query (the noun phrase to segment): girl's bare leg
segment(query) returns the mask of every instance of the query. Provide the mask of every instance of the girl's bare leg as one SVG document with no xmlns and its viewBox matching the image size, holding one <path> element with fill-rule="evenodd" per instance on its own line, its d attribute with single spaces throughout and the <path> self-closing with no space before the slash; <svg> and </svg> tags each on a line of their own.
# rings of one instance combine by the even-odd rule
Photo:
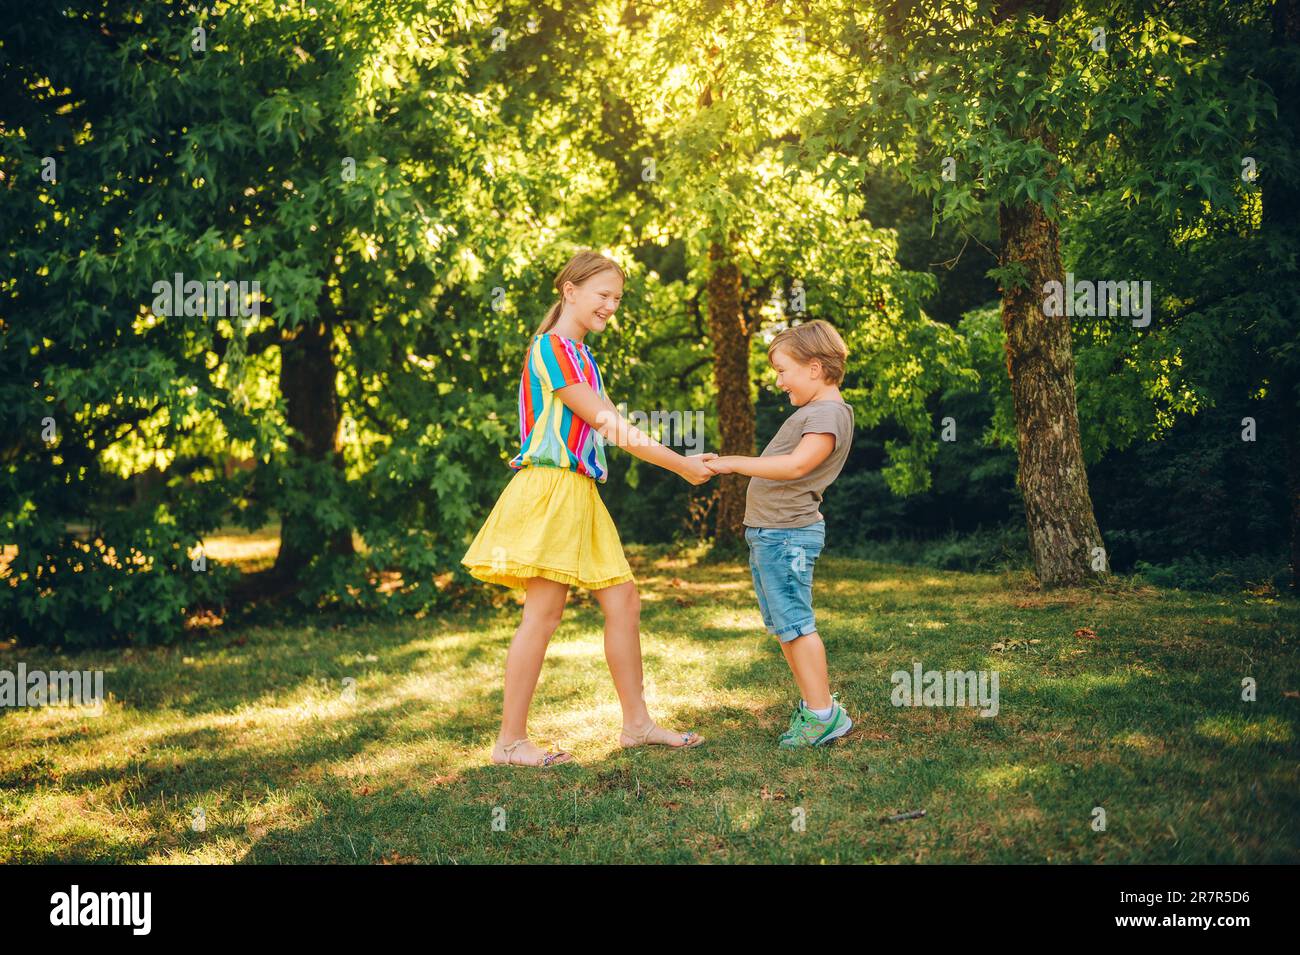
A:
<svg viewBox="0 0 1300 955">
<path fill-rule="evenodd" d="M 568 585 L 538 577 L 528 580 L 522 619 L 509 648 L 505 670 L 503 714 L 501 728 L 492 756 L 494 762 L 507 762 L 504 746 L 527 736 L 527 716 L 540 673 L 549 641 L 561 619 L 568 593 Z M 528 764 L 540 762 L 545 751 L 528 740 L 508 754 L 510 762 Z M 562 757 L 558 762 L 568 762 L 572 757 Z"/>
<path fill-rule="evenodd" d="M 811 709 L 824 709 L 832 705 L 828 679 L 828 671 L 825 649 L 818 633 L 815 631 L 779 645 L 793 674 L 802 697 Z"/>
<path fill-rule="evenodd" d="M 623 745 L 634 745 L 647 730 L 651 731 L 645 742 L 675 746 L 685 745 L 682 733 L 654 726 L 645 702 L 639 626 L 640 599 L 635 583 L 630 581 L 593 592 L 605 616 L 605 654 L 623 712 L 623 723 L 620 741 Z M 698 738 L 693 734 L 688 734 L 693 745 Z"/>
</svg>

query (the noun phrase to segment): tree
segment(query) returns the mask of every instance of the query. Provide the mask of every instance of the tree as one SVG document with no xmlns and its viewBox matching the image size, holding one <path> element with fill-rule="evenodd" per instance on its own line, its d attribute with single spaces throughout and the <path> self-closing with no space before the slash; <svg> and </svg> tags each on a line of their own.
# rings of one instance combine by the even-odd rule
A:
<svg viewBox="0 0 1300 955">
<path fill-rule="evenodd" d="M 1231 122 L 1224 110 L 1213 108 L 1228 86 L 1154 10 L 1052 0 L 966 3 L 881 3 L 862 8 L 818 7 L 821 22 L 844 23 L 836 48 L 844 55 L 841 68 L 828 74 L 825 99 L 833 104 L 815 122 L 808 142 L 821 146 L 812 156 L 836 155 L 847 180 L 867 161 L 893 162 L 914 188 L 932 196 L 936 216 L 961 222 L 991 205 L 997 209 L 1000 233 L 1001 315 L 1015 421 L 1018 473 L 1037 578 L 1046 586 L 1076 583 L 1105 569 L 1104 546 L 1091 503 L 1080 436 L 1069 317 L 1049 305 L 1051 283 L 1066 284 L 1060 249 L 1060 223 L 1072 211 L 1074 189 L 1102 152 L 1126 148 L 1128 128 L 1148 119 L 1160 124 L 1168 138 L 1146 156 L 1139 175 L 1168 195 L 1184 190 L 1189 132 L 1170 117 L 1197 110 L 1199 140 L 1233 141 Z M 1225 169 L 1198 168 L 1190 187 L 1216 199 L 1230 191 L 1232 177 Z"/>
<path fill-rule="evenodd" d="M 512 131 L 489 112 L 501 84 L 469 91 L 465 60 L 492 56 L 490 31 L 457 4 L 321 2 L 302 8 L 264 1 L 185 12 L 155 4 L 42 8 L 6 21 L 5 49 L 15 90 L 3 127 L 4 254 L 12 268 L 0 338 L 5 424 L 3 524 L 19 551 L 0 590 L 6 626 L 32 640 L 173 639 L 186 612 L 221 599 L 227 576 L 186 553 L 225 519 L 259 525 L 273 507 L 282 519 L 282 546 L 274 568 L 254 590 L 296 590 L 306 602 L 410 608 L 442 600 L 431 571 L 449 566 L 475 513 L 470 477 L 477 461 L 497 463 L 506 443 L 497 399 L 456 385 L 504 370 L 505 328 L 477 334 L 493 300 L 477 255 L 509 242 L 508 231 L 481 215 L 492 149 Z M 259 314 L 236 316 L 199 294 L 178 310 L 159 306 L 155 287 L 179 273 L 185 282 L 258 281 Z M 123 506 L 124 480 L 158 465 L 163 483 L 139 505 Z M 251 475 L 219 476 L 214 466 L 230 449 L 259 461 Z M 513 219 L 519 210 L 501 200 L 492 218 Z M 367 553 L 352 553 L 352 531 L 364 531 Z M 57 439 L 40 440 L 45 418 L 54 418 Z M 380 574 L 397 570 L 401 589 L 381 585 Z M 48 155 L 59 175 L 43 180 Z"/>
<path fill-rule="evenodd" d="M 1300 173 L 1294 79 L 1300 58 L 1294 4 L 1184 4 L 1171 11 L 1172 27 L 1192 51 L 1202 87 L 1217 94 L 1172 104 L 1168 121 L 1186 137 L 1174 143 L 1179 165 L 1174 187 L 1152 178 L 1148 169 L 1168 160 L 1172 131 L 1152 107 L 1144 108 L 1125 135 L 1126 147 L 1097 156 L 1082 190 L 1066 254 L 1075 271 L 1114 276 L 1125 271 L 1155 277 L 1150 327 L 1139 329 L 1080 323 L 1076 328 L 1076 349 L 1094 384 L 1084 400 L 1094 454 L 1141 439 L 1160 439 L 1181 417 L 1197 415 L 1210 406 L 1233 411 L 1236 425 L 1221 434 L 1229 457 L 1250 455 L 1265 442 L 1279 442 L 1286 456 L 1291 506 L 1289 529 L 1293 587 L 1300 537 L 1295 506 L 1300 469 L 1296 382 L 1300 343 L 1296 176 Z M 1208 194 L 1201 184 L 1218 183 L 1223 170 L 1238 173 Z"/>
<path fill-rule="evenodd" d="M 926 317 L 919 305 L 933 290 L 932 277 L 898 269 L 896 235 L 873 227 L 862 214 L 862 198 L 836 195 L 825 169 L 791 162 L 791 146 L 799 140 L 799 122 L 818 104 L 816 79 L 826 56 L 809 43 L 802 21 L 748 5 L 682 4 L 666 7 L 629 3 L 623 10 L 617 31 L 605 22 L 610 50 L 607 93 L 625 106 L 638 137 L 627 144 L 627 160 L 639 176 L 637 226 L 664 245 L 681 242 L 687 286 L 677 298 L 694 306 L 663 338 L 688 337 L 701 310 L 714 373 L 714 398 L 722 453 L 755 453 L 753 379 L 766 376 L 764 330 L 812 317 L 826 318 L 840 329 L 851 349 L 847 395 L 867 424 L 892 416 L 903 425 L 907 440 L 890 444 L 888 478 L 898 492 L 926 486 L 927 464 L 937 450 L 924 400 L 965 373 L 958 337 Z M 716 532 L 720 544 L 737 541 L 743 532 L 745 477 L 733 475 L 719 483 Z"/>
</svg>

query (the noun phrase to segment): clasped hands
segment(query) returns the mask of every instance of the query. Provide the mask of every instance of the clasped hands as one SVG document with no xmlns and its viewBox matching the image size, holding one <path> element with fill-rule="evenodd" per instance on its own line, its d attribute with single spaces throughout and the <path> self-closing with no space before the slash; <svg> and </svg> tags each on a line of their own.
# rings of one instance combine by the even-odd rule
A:
<svg viewBox="0 0 1300 955">
<path fill-rule="evenodd" d="M 715 475 L 720 474 L 732 473 L 731 467 L 717 454 L 710 451 L 684 457 L 686 464 L 681 473 L 684 479 L 695 486 L 705 483 Z"/>
</svg>

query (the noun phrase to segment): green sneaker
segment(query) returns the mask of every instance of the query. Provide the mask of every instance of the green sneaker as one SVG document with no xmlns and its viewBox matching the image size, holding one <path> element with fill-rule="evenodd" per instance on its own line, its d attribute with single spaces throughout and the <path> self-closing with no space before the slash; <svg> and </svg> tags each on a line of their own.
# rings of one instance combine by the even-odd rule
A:
<svg viewBox="0 0 1300 955">
<path fill-rule="evenodd" d="M 848 733 L 853 724 L 843 708 L 833 695 L 832 700 L 832 712 L 826 721 L 819 720 L 812 710 L 801 704 L 796 712 L 790 732 L 782 737 L 779 744 L 780 748 L 796 748 L 823 745 Z"/>
<path fill-rule="evenodd" d="M 779 742 L 783 742 L 794 733 L 799 720 L 800 711 L 802 707 L 802 701 L 795 703 L 792 711 L 787 729 L 779 738 Z"/>
</svg>

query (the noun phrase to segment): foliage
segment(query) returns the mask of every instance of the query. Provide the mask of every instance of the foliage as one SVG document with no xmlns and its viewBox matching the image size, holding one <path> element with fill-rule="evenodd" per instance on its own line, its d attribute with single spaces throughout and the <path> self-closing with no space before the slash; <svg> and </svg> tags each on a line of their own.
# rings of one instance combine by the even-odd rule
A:
<svg viewBox="0 0 1300 955">
<path fill-rule="evenodd" d="M 990 3 L 598 4 L 585 8 L 431 0 L 216 3 L 205 9 L 81 0 L 2 19 L 7 96 L 0 125 L 0 536 L 8 549 L 0 578 L 0 636 L 65 645 L 176 640 L 188 615 L 228 602 L 235 574 L 215 561 L 193 571 L 195 549 L 221 525 L 260 526 L 273 511 L 312 556 L 295 581 L 298 606 L 418 614 L 464 597 L 458 557 L 507 479 L 516 436 L 516 387 L 525 343 L 552 300 L 552 276 L 577 247 L 606 249 L 629 273 L 623 308 L 595 347 L 613 398 L 636 410 L 710 411 L 713 395 L 702 302 L 712 243 L 723 241 L 742 269 L 755 336 L 751 358 L 761 445 L 790 410 L 771 390 L 765 336 L 787 321 L 824 317 L 841 330 L 852 349 L 845 390 L 860 425 L 850 466 L 828 497 L 831 534 L 852 542 L 1000 528 L 1016 518 L 1012 422 L 999 320 L 984 271 L 998 203 L 1034 198 L 1061 218 L 1066 266 L 1082 275 L 1151 277 L 1155 291 L 1151 326 L 1077 321 L 1073 327 L 1085 457 L 1123 474 L 1144 446 L 1143 469 L 1171 488 L 1177 468 L 1212 461 L 1202 492 L 1228 500 L 1209 518 L 1181 522 L 1146 493 L 1108 504 L 1118 560 L 1168 560 L 1195 552 L 1224 555 L 1224 527 L 1273 519 L 1280 466 L 1274 445 L 1240 475 L 1206 430 L 1185 449 L 1175 429 L 1214 408 L 1277 423 L 1278 377 L 1296 363 L 1295 238 L 1265 227 L 1259 187 L 1237 176 L 1246 151 L 1280 174 L 1294 174 L 1297 156 L 1267 128 L 1276 103 L 1258 73 L 1294 69 L 1285 51 L 1266 49 L 1267 4 L 1068 5 L 1059 23 L 994 21 Z M 696 540 L 711 495 L 617 453 L 605 496 L 627 541 Z M 325 326 L 334 364 L 323 390 L 338 398 L 337 460 L 298 449 L 281 370 L 287 341 Z M 155 285 L 183 278 L 260 282 L 259 313 L 244 320 L 206 307 L 159 315 Z M 353 533 L 362 546 L 354 555 L 322 544 Z M 978 565 L 981 543 L 943 560 Z M 1094 23 L 1107 25 L 1105 52 L 1090 45 Z M 1046 118 L 1042 137 L 1025 136 L 1029 115 Z M 718 421 L 707 413 L 706 447 L 714 446 Z M 956 258 L 959 278 L 931 273 Z M 958 441 L 938 438 L 950 416 Z"/>
</svg>

